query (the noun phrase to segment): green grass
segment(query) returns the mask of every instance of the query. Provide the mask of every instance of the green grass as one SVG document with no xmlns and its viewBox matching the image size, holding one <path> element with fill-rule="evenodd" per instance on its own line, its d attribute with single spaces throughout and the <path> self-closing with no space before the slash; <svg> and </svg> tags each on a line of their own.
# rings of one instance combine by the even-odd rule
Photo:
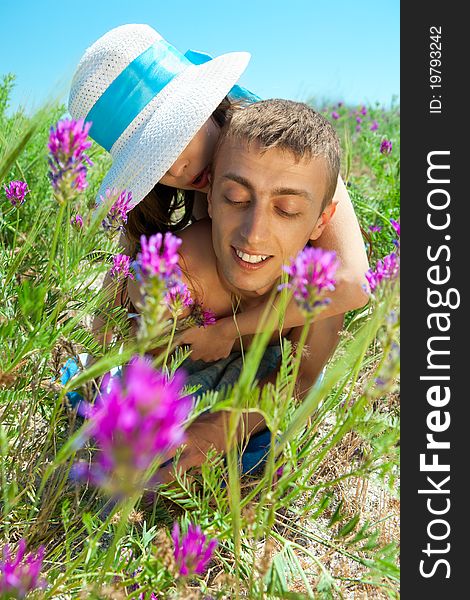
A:
<svg viewBox="0 0 470 600">
<path fill-rule="evenodd" d="M 68 475 L 74 460 L 89 457 L 91 448 L 77 450 L 74 444 L 80 426 L 66 405 L 65 390 L 56 383 L 65 359 L 87 351 L 99 360 L 76 381 L 90 398 L 93 379 L 127 360 L 135 350 L 129 338 L 125 311 L 121 308 L 111 315 L 117 336 L 105 355 L 88 328 L 91 317 L 104 300 L 98 286 L 118 245 L 90 222 L 90 209 L 110 159 L 94 144 L 90 154 L 93 162 L 87 191 L 60 211 L 48 181 L 47 144 L 49 129 L 64 114 L 64 107 L 48 106 L 30 118 L 21 112 L 5 115 L 13 79 L 6 76 L 0 86 L 0 186 L 14 179 L 26 180 L 31 192 L 18 210 L 0 193 L 0 547 L 26 536 L 29 549 L 46 544 L 44 571 L 49 587 L 36 595 L 45 598 L 98 598 L 151 596 L 186 598 L 191 590 L 196 597 L 303 598 L 346 598 L 365 589 L 381 597 L 398 598 L 397 536 L 386 534 L 394 515 L 386 508 L 379 512 L 368 509 L 364 486 L 392 504 L 397 497 L 399 415 L 396 392 L 399 365 L 391 350 L 398 337 L 399 320 L 389 318 L 398 311 L 398 282 L 388 286 L 367 308 L 347 314 L 346 328 L 320 387 L 312 388 L 302 405 L 289 396 L 294 359 L 287 344 L 277 384 L 260 392 L 253 382 L 265 338 L 260 335 L 247 355 L 246 366 L 238 385 L 225 393 L 208 393 L 197 406 L 198 412 L 206 408 L 232 410 L 235 420 L 241 409 L 260 407 L 280 442 L 271 453 L 265 473 L 239 481 L 236 448 L 228 458 L 228 469 L 218 455 L 209 457 L 200 474 L 179 478 L 177 488 L 163 488 L 151 510 L 144 510 L 136 496 L 114 509 L 96 490 L 72 483 Z M 367 115 L 355 114 L 360 107 L 316 106 L 329 118 L 334 109 L 341 117 L 334 122 L 343 142 L 343 175 L 363 229 L 375 224 L 383 227 L 366 240 L 371 264 L 394 249 L 395 233 L 388 220 L 399 218 L 399 107 L 366 106 Z M 217 553 L 206 575 L 185 582 L 173 576 L 168 528 L 174 520 L 198 522 L 207 535 L 219 538 Z M 86 226 L 79 232 L 70 225 L 72 215 L 82 213 Z M 385 138 L 393 141 L 391 155 L 380 154 L 380 141 Z M 114 514 L 132 510 L 126 523 Z M 376 131 L 369 130 L 374 118 L 380 125 Z M 281 465 L 285 468 L 280 479 L 274 474 Z M 357 116 L 362 119 L 361 130 L 356 132 Z M 380 376 L 385 383 L 379 387 L 374 380 Z M 173 368 L 183 359 L 177 355 Z"/>
</svg>

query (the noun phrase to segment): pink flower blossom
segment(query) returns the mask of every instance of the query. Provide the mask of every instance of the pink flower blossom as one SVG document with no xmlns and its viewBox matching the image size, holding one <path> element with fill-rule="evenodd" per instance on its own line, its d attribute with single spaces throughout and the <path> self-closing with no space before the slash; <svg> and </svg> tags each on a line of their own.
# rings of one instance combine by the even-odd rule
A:
<svg viewBox="0 0 470 600">
<path fill-rule="evenodd" d="M 334 290 L 335 281 L 334 276 L 339 265 L 335 252 L 326 251 L 320 248 L 306 247 L 292 260 L 290 265 L 283 267 L 285 272 L 288 273 L 290 280 L 285 286 L 294 290 L 294 296 L 301 309 L 307 313 L 313 313 L 316 308 L 323 306 L 329 303 L 329 299 L 323 297 L 325 292 Z M 285 287 L 281 285 L 280 288 Z"/>
<path fill-rule="evenodd" d="M 120 192 L 113 188 L 112 190 L 108 189 L 106 190 L 105 197 L 100 196 L 101 202 L 106 202 L 113 198 L 115 200 L 105 218 L 102 222 L 102 224 L 105 229 L 122 230 L 125 223 L 127 223 L 127 215 L 131 209 L 132 197 L 132 192 L 130 191 L 124 190 Z"/>
<path fill-rule="evenodd" d="M 185 308 L 192 306 L 194 302 L 192 298 L 189 290 L 186 285 L 182 282 L 177 282 L 167 293 L 165 297 L 165 301 L 169 307 L 170 311 L 175 314 L 179 313 Z"/>
<path fill-rule="evenodd" d="M 398 236 L 400 237 L 400 222 L 397 221 L 393 219 L 390 219 L 390 222 L 392 226 L 395 230 Z"/>
<path fill-rule="evenodd" d="M 385 280 L 391 280 L 396 279 L 399 273 L 399 256 L 394 252 L 378 260 L 375 270 L 369 269 L 366 274 L 366 278 L 369 284 L 371 291 L 374 292 L 377 287 Z"/>
<path fill-rule="evenodd" d="M 3 549 L 3 558 L 0 558 L 0 598 L 13 598 L 20 599 L 25 597 L 30 591 L 43 588 L 47 585 L 45 580 L 40 578 L 40 574 L 45 550 L 44 545 L 40 547 L 35 555 L 33 552 L 26 555 L 26 540 L 23 538 L 19 541 L 17 553 L 14 559 L 11 554 L 9 544 L 6 544 Z"/>
<path fill-rule="evenodd" d="M 188 318 L 188 325 L 193 326 L 203 327 L 205 328 L 216 323 L 216 314 L 209 309 L 205 310 L 201 304 L 195 303 L 192 309 L 191 314 Z"/>
<path fill-rule="evenodd" d="M 134 279 L 134 276 L 131 271 L 131 257 L 123 254 L 118 254 L 113 257 L 113 265 L 110 270 L 111 277 L 118 279 L 123 279 L 127 278 Z"/>
<path fill-rule="evenodd" d="M 137 256 L 137 262 L 140 270 L 144 277 L 157 276 L 169 282 L 180 279 L 181 273 L 178 263 L 179 256 L 178 249 L 182 242 L 181 239 L 167 231 L 163 237 L 160 232 L 147 238 L 141 235 L 141 251 Z M 169 290 L 172 285 L 168 285 Z"/>
<path fill-rule="evenodd" d="M 64 201 L 64 198 L 68 191 L 72 190 L 80 192 L 87 188 L 86 176 L 87 172 L 87 166 L 92 164 L 85 152 L 91 145 L 91 141 L 87 140 L 88 133 L 91 126 L 91 122 L 85 123 L 83 119 L 75 120 L 66 119 L 58 122 L 55 129 L 51 127 L 48 147 L 50 152 L 49 159 L 50 170 L 49 175 L 52 185 L 60 201 Z"/>
<path fill-rule="evenodd" d="M 83 228 L 83 219 L 81 215 L 79 214 L 77 214 L 72 217 L 70 222 L 73 227 L 77 229 L 79 229 Z"/>
<path fill-rule="evenodd" d="M 184 423 L 188 416 L 192 406 L 191 396 L 181 396 L 185 377 L 179 370 L 170 380 L 161 372 L 154 369 L 149 361 L 137 356 L 126 368 L 122 380 L 113 380 L 110 385 L 105 385 L 105 391 L 92 406 L 85 407 L 84 412 L 90 425 L 87 434 L 95 439 L 98 450 L 96 460 L 91 466 L 78 464 L 74 470 L 74 477 L 79 478 L 86 478 L 92 483 L 115 493 L 126 494 L 141 488 L 145 484 L 144 475 L 146 470 L 158 456 L 162 456 L 171 449 L 180 445 L 184 439 Z"/>
<path fill-rule="evenodd" d="M 180 575 L 184 577 L 203 574 L 218 543 L 216 538 L 209 539 L 203 534 L 200 525 L 189 524 L 187 533 L 181 536 L 179 525 L 175 522 L 172 532 L 172 537 L 174 544 L 174 558 Z"/>
<path fill-rule="evenodd" d="M 380 152 L 383 154 L 390 154 L 392 150 L 392 141 L 390 140 L 384 139 L 381 141 L 380 148 Z"/>
<path fill-rule="evenodd" d="M 16 180 L 12 180 L 8 185 L 8 186 L 4 184 L 5 195 L 12 205 L 12 206 L 17 207 L 24 203 L 26 194 L 30 192 L 30 191 L 26 182 Z"/>
</svg>

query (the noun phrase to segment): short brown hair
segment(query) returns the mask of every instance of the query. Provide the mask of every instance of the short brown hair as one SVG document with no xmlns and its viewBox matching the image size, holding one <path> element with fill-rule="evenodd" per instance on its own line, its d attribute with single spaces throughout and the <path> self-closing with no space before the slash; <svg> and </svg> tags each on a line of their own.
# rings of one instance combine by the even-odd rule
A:
<svg viewBox="0 0 470 600">
<path fill-rule="evenodd" d="M 241 139 L 249 145 L 256 143 L 262 152 L 274 148 L 290 152 L 297 160 L 324 157 L 327 168 L 327 189 L 322 204 L 322 211 L 331 201 L 337 186 L 340 164 L 340 145 L 338 137 L 333 127 L 329 121 L 305 103 L 296 102 L 289 100 L 271 99 L 252 104 L 241 110 L 234 112 L 224 126 L 216 150 L 216 154 L 226 139 Z"/>
</svg>

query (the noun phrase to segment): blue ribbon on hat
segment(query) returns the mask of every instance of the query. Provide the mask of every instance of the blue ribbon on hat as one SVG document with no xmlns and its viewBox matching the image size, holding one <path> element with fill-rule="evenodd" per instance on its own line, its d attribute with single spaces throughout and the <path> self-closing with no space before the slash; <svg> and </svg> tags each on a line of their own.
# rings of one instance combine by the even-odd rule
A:
<svg viewBox="0 0 470 600">
<path fill-rule="evenodd" d="M 116 78 L 92 107 L 85 119 L 92 122 L 89 135 L 104 148 L 109 151 L 128 126 L 154 97 L 178 74 L 192 64 L 199 65 L 212 60 L 211 56 L 205 53 L 189 50 L 184 56 L 174 47 L 161 38 L 131 62 Z M 233 100 L 240 100 L 255 102 L 261 99 L 241 86 L 236 85 L 229 91 L 229 97 Z"/>
<path fill-rule="evenodd" d="M 85 120 L 92 121 L 90 136 L 104 148 L 109 151 L 117 140 L 133 120 L 158 93 L 178 74 L 190 65 L 190 61 L 175 48 L 161 38 L 141 54 L 128 65 L 112 83 L 97 101 L 88 114 Z"/>
<path fill-rule="evenodd" d="M 252 103 L 261 101 L 260 97 L 246 89 L 238 85 L 233 86 L 228 94 L 229 98 L 233 101 L 238 101 L 243 100 Z M 193 50 L 188 50 L 184 56 L 188 58 L 193 64 L 198 65 L 203 64 L 213 59 L 213 57 L 207 53 Z"/>
</svg>

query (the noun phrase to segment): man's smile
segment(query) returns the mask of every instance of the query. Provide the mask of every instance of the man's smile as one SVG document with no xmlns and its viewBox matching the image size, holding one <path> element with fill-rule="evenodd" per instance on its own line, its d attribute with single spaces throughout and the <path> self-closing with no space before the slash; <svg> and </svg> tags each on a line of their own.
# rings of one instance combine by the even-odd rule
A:
<svg viewBox="0 0 470 600">
<path fill-rule="evenodd" d="M 253 253 L 255 252 L 249 252 L 244 249 L 235 246 L 231 246 L 232 255 L 237 263 L 237 264 L 246 269 L 251 270 L 258 269 L 265 265 L 273 257 L 272 255 Z"/>
</svg>

